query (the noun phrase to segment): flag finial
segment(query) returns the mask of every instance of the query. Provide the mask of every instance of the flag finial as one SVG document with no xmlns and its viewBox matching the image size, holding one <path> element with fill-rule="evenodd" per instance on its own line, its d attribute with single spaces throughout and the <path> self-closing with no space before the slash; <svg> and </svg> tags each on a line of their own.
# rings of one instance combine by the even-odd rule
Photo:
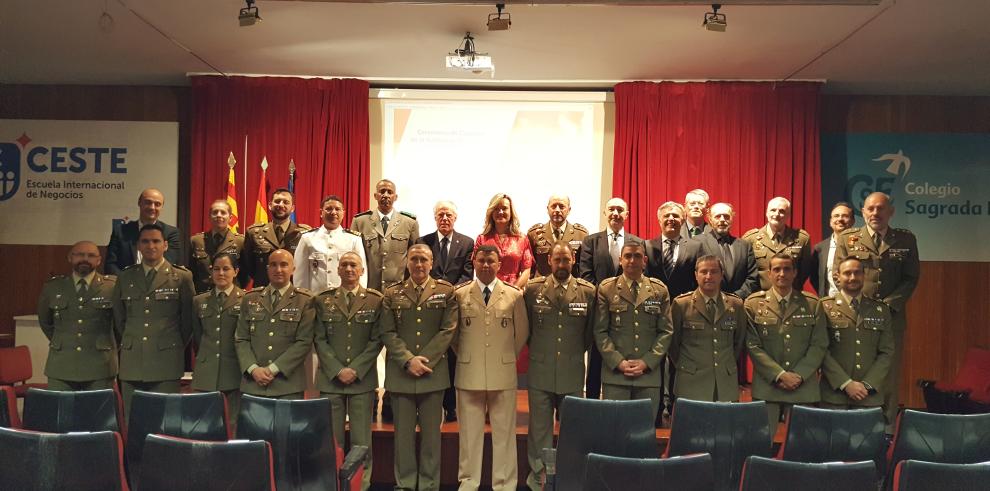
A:
<svg viewBox="0 0 990 491">
<path fill-rule="evenodd" d="M 294 163 L 294 159 L 290 159 L 289 170 L 290 176 L 292 176 L 295 174 L 296 168 L 296 167 Z"/>
<path fill-rule="evenodd" d="M 265 172 L 269 166 L 266 156 L 264 156 L 261 165 L 262 168 Z"/>
<path fill-rule="evenodd" d="M 228 167 L 232 169 L 235 165 L 236 164 L 236 160 L 232 151 L 229 154 L 227 161 Z"/>
</svg>

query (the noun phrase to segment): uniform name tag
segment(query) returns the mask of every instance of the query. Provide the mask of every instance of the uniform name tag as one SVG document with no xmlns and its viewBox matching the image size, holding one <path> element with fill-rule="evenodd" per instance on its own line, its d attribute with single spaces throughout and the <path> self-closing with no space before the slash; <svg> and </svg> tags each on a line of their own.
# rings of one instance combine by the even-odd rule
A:
<svg viewBox="0 0 990 491">
<path fill-rule="evenodd" d="M 284 309 L 279 312 L 279 320 L 283 321 L 294 322 L 298 322 L 301 318 L 301 312 L 297 309 Z"/>
<path fill-rule="evenodd" d="M 737 322 L 735 317 L 726 317 L 723 321 L 723 325 L 725 328 L 734 329 L 737 327 Z"/>
<path fill-rule="evenodd" d="M 663 310 L 661 301 L 653 300 L 648 300 L 644 302 L 644 309 L 646 313 L 651 314 L 661 314 Z"/>
<path fill-rule="evenodd" d="M 432 309 L 444 308 L 446 302 L 442 299 L 435 300 L 430 298 L 426 303 L 426 307 Z"/>
<path fill-rule="evenodd" d="M 404 296 L 400 296 L 396 295 L 398 296 L 393 297 L 393 304 L 394 308 L 405 309 L 412 308 L 412 303 L 409 299 Z"/>
<path fill-rule="evenodd" d="M 363 323 L 370 323 L 374 321 L 376 311 L 372 310 L 361 310 L 356 313 L 354 317 L 356 322 Z"/>
<path fill-rule="evenodd" d="M 902 248 L 891 248 L 887 250 L 888 254 L 891 258 L 898 259 L 902 259 L 906 258 L 910 250 Z"/>
<path fill-rule="evenodd" d="M 568 313 L 573 316 L 583 316 L 587 315 L 588 306 L 586 302 L 575 302 L 568 304 Z"/>
<path fill-rule="evenodd" d="M 154 292 L 154 299 L 159 301 L 176 300 L 180 297 L 177 289 L 159 289 Z"/>
</svg>

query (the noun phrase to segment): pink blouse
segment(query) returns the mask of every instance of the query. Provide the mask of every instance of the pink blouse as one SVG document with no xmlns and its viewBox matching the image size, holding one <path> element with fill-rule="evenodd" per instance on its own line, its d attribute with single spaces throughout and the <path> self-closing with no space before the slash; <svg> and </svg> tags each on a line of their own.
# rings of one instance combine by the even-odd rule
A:
<svg viewBox="0 0 990 491">
<path fill-rule="evenodd" d="M 475 252 L 481 245 L 493 245 L 499 249 L 501 258 L 501 265 L 497 277 L 504 282 L 514 285 L 521 273 L 532 268 L 534 261 L 533 253 L 526 235 L 506 235 L 500 236 L 494 232 L 487 235 L 479 235 L 475 241 Z"/>
</svg>

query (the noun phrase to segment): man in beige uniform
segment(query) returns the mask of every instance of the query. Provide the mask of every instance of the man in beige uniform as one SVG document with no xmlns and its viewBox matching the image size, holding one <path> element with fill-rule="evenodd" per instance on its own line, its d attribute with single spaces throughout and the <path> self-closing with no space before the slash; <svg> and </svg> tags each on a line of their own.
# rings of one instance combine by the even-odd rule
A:
<svg viewBox="0 0 990 491">
<path fill-rule="evenodd" d="M 530 467 L 527 484 L 534 491 L 541 490 L 544 466 L 540 455 L 542 449 L 553 447 L 554 410 L 559 411 L 564 396 L 583 397 L 584 355 L 592 344 L 591 330 L 596 289 L 592 283 L 572 276 L 575 255 L 568 242 L 562 239 L 552 246 L 550 255 L 545 259 L 550 267 L 550 275 L 533 278 L 527 285 L 524 296 L 529 316 L 530 333 L 529 344 L 528 400 L 530 412 L 527 442 L 527 455 Z"/>
<path fill-rule="evenodd" d="M 500 266 L 500 254 L 497 248 L 488 245 L 478 247 L 473 258 L 476 280 L 459 285 L 455 293 L 459 310 L 458 332 L 453 346 L 458 358 L 458 367 L 455 379 L 458 400 L 459 440 L 458 478 L 460 491 L 475 491 L 480 487 L 486 412 L 491 422 L 493 455 L 492 472 L 492 486 L 495 491 L 512 491 L 516 489 L 518 472 L 515 434 L 516 418 L 516 358 L 525 345 L 529 331 L 523 294 L 515 287 L 499 280 L 496 275 Z"/>
<path fill-rule="evenodd" d="M 579 256 L 580 247 L 583 240 L 588 234 L 588 230 L 581 224 L 569 223 L 567 219 L 571 210 L 569 197 L 561 195 L 555 195 L 550 197 L 547 207 L 549 222 L 533 225 L 526 234 L 534 257 L 534 261 L 532 279 L 551 274 L 551 268 L 549 259 L 553 245 L 557 242 L 564 241 L 569 245 L 575 258 Z M 578 265 L 574 260 L 571 275 L 579 275 Z"/>
<path fill-rule="evenodd" d="M 883 403 L 882 384 L 889 370 L 895 347 L 890 311 L 886 304 L 863 295 L 864 269 L 861 260 L 849 256 L 838 265 L 838 284 L 840 291 L 834 296 L 821 299 L 828 323 L 830 345 L 822 367 L 821 389 L 822 407 L 837 409 L 847 409 L 861 407 L 880 407 Z"/>
<path fill-rule="evenodd" d="M 267 278 L 271 281 L 267 286 L 255 288 L 243 296 L 235 336 L 235 345 L 240 367 L 244 374 L 240 387 L 242 393 L 265 397 L 285 399 L 302 399 L 306 384 L 306 376 L 303 363 L 312 346 L 315 314 L 311 301 L 313 295 L 307 290 L 295 287 L 290 282 L 294 266 L 291 253 L 280 248 L 268 256 Z"/>
<path fill-rule="evenodd" d="M 39 323 L 50 344 L 49 352 L 45 367 L 45 374 L 48 378 L 48 388 L 52 390 L 91 390 L 111 388 L 118 369 L 114 338 L 112 293 L 116 282 L 116 276 L 100 274 L 96 272 L 101 263 L 100 253 L 94 242 L 82 241 L 73 245 L 68 255 L 68 261 L 73 269 L 70 276 L 58 275 L 51 278 L 44 284 L 37 308 Z"/>
<path fill-rule="evenodd" d="M 438 490 L 440 486 L 440 468 L 442 405 L 444 390 L 450 386 L 448 360 L 445 354 L 455 334 L 459 310 L 454 294 L 454 286 L 442 279 L 433 279 L 430 275 L 433 265 L 432 251 L 426 244 L 415 244 L 408 252 L 409 279 L 390 286 L 385 293 L 381 325 L 382 338 L 388 352 L 385 387 L 390 392 L 395 413 L 395 490 Z M 418 453 L 416 443 L 416 425 L 420 426 L 420 444 Z"/>
<path fill-rule="evenodd" d="M 761 290 L 769 290 L 773 283 L 770 277 L 770 260 L 775 254 L 786 253 L 793 259 L 796 271 L 793 288 L 800 291 L 808 277 L 813 273 L 813 268 L 810 241 L 810 236 L 805 230 L 791 228 L 788 224 L 791 213 L 791 203 L 783 197 L 775 197 L 768 202 L 766 213 L 768 222 L 764 227 L 749 230 L 741 238 L 751 243 L 757 266 Z"/>
<path fill-rule="evenodd" d="M 671 339 L 670 297 L 667 289 L 660 280 L 642 275 L 646 267 L 645 247 L 642 242 L 626 242 L 621 250 L 620 259 L 622 275 L 604 280 L 599 286 L 596 299 L 594 333 L 596 346 L 601 353 L 603 361 L 602 370 L 603 398 L 617 400 L 650 399 L 653 405 L 653 418 L 657 414 L 660 402 L 661 373 L 659 367 L 667 353 Z"/>
<path fill-rule="evenodd" d="M 193 312 L 192 301 L 195 294 L 191 272 L 183 267 L 170 264 L 163 256 L 168 247 L 161 224 L 148 224 L 140 228 L 137 247 L 143 262 L 124 269 L 120 274 L 112 295 L 115 324 L 120 340 L 120 367 L 119 376 L 125 411 L 128 416 L 134 390 L 169 393 L 179 393 L 179 379 L 183 376 L 185 348 L 190 339 Z"/>
<path fill-rule="evenodd" d="M 207 292 L 213 286 L 211 279 L 212 267 L 211 262 L 213 257 L 220 253 L 230 254 L 235 260 L 235 266 L 239 265 L 240 257 L 244 247 L 245 239 L 243 235 L 231 230 L 229 222 L 231 214 L 230 205 L 224 200 L 215 200 L 210 207 L 211 230 L 198 233 L 190 237 L 190 256 L 188 260 L 189 267 L 193 274 L 197 293 Z"/>
<path fill-rule="evenodd" d="M 692 292 L 685 293 L 675 298 L 672 304 L 672 317 L 673 333 L 669 356 L 679 371 L 674 386 L 674 396 L 703 401 L 735 402 L 739 400 L 739 393 L 736 361 L 743 348 L 747 325 L 747 320 L 742 300 L 733 294 L 720 292 L 723 273 L 722 264 L 718 256 L 706 255 L 698 259 L 695 266 L 695 277 L 699 286 Z"/>
</svg>

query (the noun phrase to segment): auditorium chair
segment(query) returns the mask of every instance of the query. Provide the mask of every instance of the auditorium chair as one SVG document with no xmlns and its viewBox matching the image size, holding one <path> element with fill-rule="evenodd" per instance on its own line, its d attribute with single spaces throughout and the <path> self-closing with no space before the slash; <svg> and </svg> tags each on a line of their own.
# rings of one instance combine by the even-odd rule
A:
<svg viewBox="0 0 990 491">
<path fill-rule="evenodd" d="M 26 383 L 26 381 L 32 377 L 33 372 L 29 347 L 23 345 L 10 348 L 0 348 L 0 385 L 7 385 L 12 386 L 17 398 L 23 398 L 29 388 L 46 388 L 48 384 L 38 383 Z"/>
<path fill-rule="evenodd" d="M 876 491 L 878 482 L 874 461 L 852 462 L 807 463 L 778 460 L 751 455 L 746 461 L 743 468 L 739 491 L 790 491 L 794 490 L 809 491 Z"/>
<path fill-rule="evenodd" d="M 854 410 L 833 410 L 794 405 L 788 419 L 785 438 L 777 457 L 782 460 L 809 463 L 874 461 L 879 476 L 884 474 L 886 442 L 884 438 L 885 423 L 882 410 L 880 407 Z"/>
<path fill-rule="evenodd" d="M 330 400 L 325 398 L 306 400 L 284 400 L 264 398 L 243 394 L 237 424 L 237 438 L 253 440 L 264 440 L 271 444 L 274 457 L 275 480 L 278 491 L 309 490 L 359 490 L 364 470 L 364 460 L 369 450 L 366 446 L 353 446 L 345 457 L 337 446 L 332 432 Z"/>
<path fill-rule="evenodd" d="M 616 457 L 592 453 L 588 454 L 583 491 L 637 490 L 648 490 L 709 491 L 713 488 L 712 463 L 710 454 L 701 454 L 663 459 L 655 458 L 636 458 Z"/>
<path fill-rule="evenodd" d="M 57 434 L 5 428 L 0 428 L 0 489 L 22 491 L 129 491 L 124 471 L 121 436 L 117 433 L 109 431 L 89 433 L 77 433 Z"/>
<path fill-rule="evenodd" d="M 588 453 L 596 453 L 616 457 L 639 458 L 658 458 L 658 451 L 652 403 L 647 399 L 628 401 L 602 400 L 587 399 L 568 396 L 564 398 L 560 410 L 560 430 L 556 449 L 540 449 L 545 468 L 544 489 L 568 491 L 582 489 Z"/>
<path fill-rule="evenodd" d="M 925 462 L 917 460 L 902 460 L 895 469 L 893 480 L 893 491 L 983 491 L 990 488 L 990 462 L 970 464 L 953 464 Z"/>
<path fill-rule="evenodd" d="M 962 364 L 954 379 L 950 382 L 927 380 L 919 380 L 919 384 L 922 388 L 928 412 L 964 414 L 990 413 L 990 350 L 986 349 L 973 347 L 968 349 Z"/>
<path fill-rule="evenodd" d="M 24 401 L 23 429 L 55 433 L 113 431 L 121 433 L 121 416 L 118 411 L 118 401 L 115 392 L 111 389 L 87 391 L 53 391 L 33 388 L 28 391 Z"/>
<path fill-rule="evenodd" d="M 160 434 L 191 439 L 213 441 L 227 441 L 229 436 L 228 430 L 225 399 L 220 392 L 210 392 L 183 394 L 168 394 L 139 391 L 135 391 L 132 399 L 127 438 L 127 468 L 131 483 L 136 489 L 141 474 L 140 470 L 143 459 L 143 447 L 148 434 Z"/>
<path fill-rule="evenodd" d="M 888 470 L 887 489 L 891 489 L 893 482 L 892 475 L 899 462 L 906 460 L 917 460 L 936 463 L 963 464 L 972 464 L 990 461 L 990 414 L 958 415 L 928 413 L 905 409 L 898 418 L 893 441 L 888 452 Z"/>
<path fill-rule="evenodd" d="M 768 422 L 765 402 L 761 401 L 741 403 L 705 402 L 679 398 L 675 404 L 671 420 L 670 438 L 664 456 L 679 456 L 700 453 L 708 453 L 712 455 L 715 490 L 733 490 L 738 488 L 742 468 L 746 459 L 751 456 L 770 457 L 772 452 L 772 438 Z"/>
<path fill-rule="evenodd" d="M 21 428 L 21 422 L 18 412 L 16 399 L 16 395 L 13 388 L 9 386 L 0 386 L 0 427 L 17 428 Z"/>
<path fill-rule="evenodd" d="M 272 450 L 270 444 L 264 441 L 239 441 L 219 442 L 188 439 L 162 435 L 148 435 L 144 447 L 144 464 L 141 468 L 140 491 L 197 491 L 220 490 L 257 491 L 275 491 Z M 176 476 L 176 470 L 181 470 L 181 479 Z"/>
</svg>

